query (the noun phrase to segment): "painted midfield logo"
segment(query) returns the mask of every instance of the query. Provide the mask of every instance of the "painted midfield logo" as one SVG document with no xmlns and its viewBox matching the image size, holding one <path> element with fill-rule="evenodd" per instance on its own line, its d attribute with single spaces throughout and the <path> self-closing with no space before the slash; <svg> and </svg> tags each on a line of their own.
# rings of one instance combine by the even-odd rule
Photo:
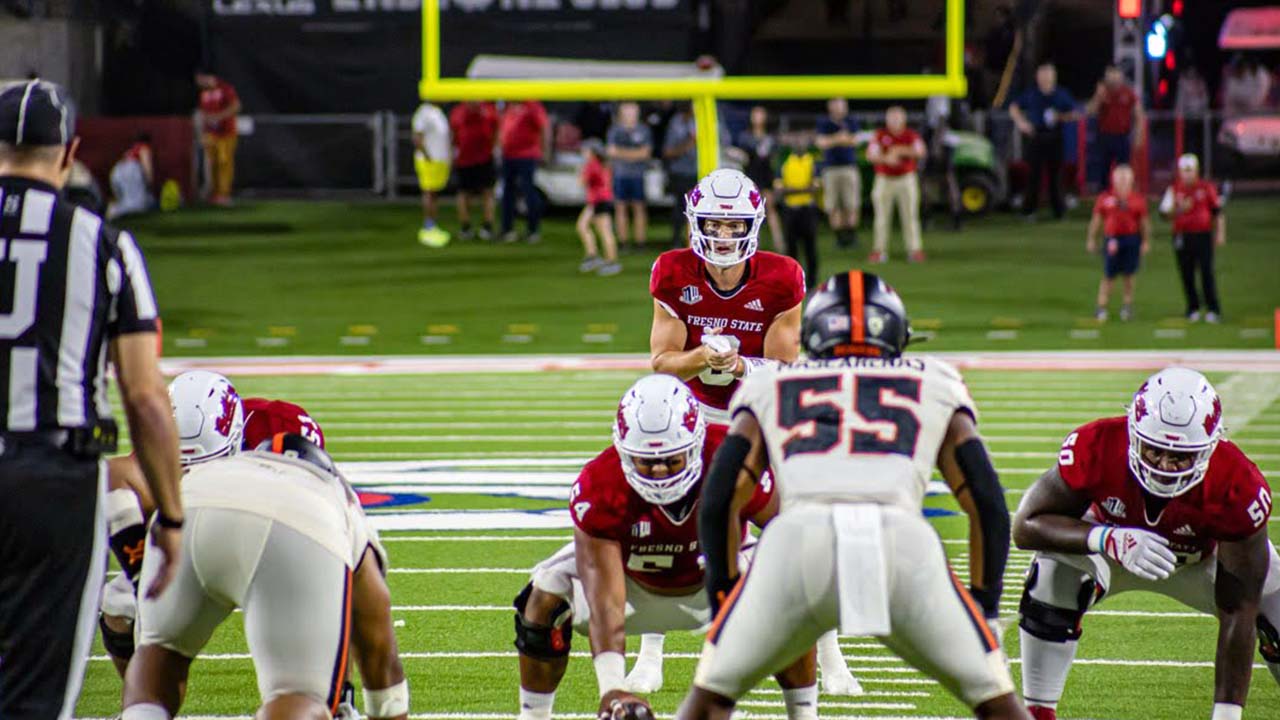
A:
<svg viewBox="0 0 1280 720">
<path fill-rule="evenodd" d="M 698 289 L 697 286 L 691 285 L 683 288 L 681 292 L 681 300 L 683 303 L 691 305 L 700 302 L 702 298 Z"/>
</svg>

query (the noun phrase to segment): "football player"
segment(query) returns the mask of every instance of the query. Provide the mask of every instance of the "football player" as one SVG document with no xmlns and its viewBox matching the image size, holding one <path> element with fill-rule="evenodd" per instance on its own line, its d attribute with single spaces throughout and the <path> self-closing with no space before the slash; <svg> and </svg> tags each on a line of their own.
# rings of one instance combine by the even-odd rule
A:
<svg viewBox="0 0 1280 720">
<path fill-rule="evenodd" d="M 167 720 L 178 712 L 191 663 L 217 628 L 236 607 L 244 608 L 245 633 L 255 666 L 262 703 L 258 718 L 329 718 L 337 712 L 351 651 L 367 687 L 366 711 L 373 718 L 408 718 L 408 690 L 391 627 L 389 599 L 374 551 L 376 544 L 355 494 L 326 453 L 301 436 L 280 433 L 253 452 L 229 452 L 189 464 L 181 489 L 188 509 L 184 532 L 185 546 L 171 590 L 160 598 L 141 598 L 138 607 L 139 646 L 126 672 L 122 720 Z M 156 549 L 150 548 L 143 562 L 143 578 L 156 574 Z"/>
<path fill-rule="evenodd" d="M 654 374 L 640 379 L 623 395 L 615 421 L 613 445 L 587 464 L 571 489 L 569 505 L 575 526 L 574 541 L 534 568 L 531 580 L 515 600 L 516 646 L 519 652 L 521 720 L 549 720 L 557 687 L 566 672 L 573 630 L 589 637 L 601 700 L 600 713 L 647 708 L 647 703 L 625 688 L 625 635 L 701 629 L 711 620 L 704 592 L 696 513 L 703 473 L 724 434 L 724 427 L 708 426 L 690 389 L 671 375 Z M 817 687 L 811 656 L 803 658 L 778 676 L 790 718 L 816 718 Z M 777 511 L 769 479 L 733 510 L 741 518 L 763 526 Z"/>
<path fill-rule="evenodd" d="M 1055 464 L 1028 491 L 1014 520 L 1013 539 L 1019 547 L 1036 552 L 1022 595 L 1020 630 L 1024 696 L 1036 720 L 1053 720 L 1082 631 L 1080 622 L 1088 610 L 1105 598 L 1137 589 L 1163 594 L 1219 619 L 1213 715 L 1214 720 L 1240 720 L 1250 683 L 1255 635 L 1270 671 L 1280 682 L 1280 560 L 1266 533 L 1273 500 L 1263 475 L 1236 445 L 1224 439 L 1222 402 L 1207 378 L 1188 368 L 1169 368 L 1152 375 L 1136 392 L 1125 416 L 1101 419 L 1084 425 L 1066 437 Z"/>
<path fill-rule="evenodd" d="M 655 304 L 650 338 L 652 369 L 684 379 L 693 391 L 709 424 L 727 425 L 729 401 L 744 376 L 773 362 L 792 362 L 798 357 L 801 308 L 807 286 L 802 268 L 790 257 L 756 249 L 767 210 L 761 192 L 750 179 L 737 170 L 719 169 L 705 177 L 685 197 L 691 247 L 662 253 L 654 264 L 649 285 Z M 833 694 L 861 694 L 861 688 L 848 669 L 833 633 L 823 637 L 818 646 L 824 691 Z M 662 636 L 644 635 L 637 663 L 627 681 L 633 690 L 653 692 L 662 686 Z"/>
<path fill-rule="evenodd" d="M 733 399 L 731 431 L 719 448 L 702 491 L 699 533 L 705 555 L 708 601 L 717 611 L 696 672 L 694 686 L 678 713 L 678 718 L 729 718 L 738 699 L 767 675 L 799 657 L 820 635 L 838 626 L 847 634 L 873 635 L 909 662 L 938 680 L 981 718 L 1030 718 L 1015 693 L 995 626 L 1009 541 L 1009 518 L 1002 489 L 976 427 L 976 408 L 956 369 L 930 357 L 900 357 L 910 335 L 904 305 L 896 292 L 877 276 L 853 271 L 832 277 L 809 297 L 800 337 L 810 360 L 750 375 Z M 920 510 L 935 465 L 970 518 L 971 587 L 967 589 L 950 569 L 942 543 Z M 742 530 L 733 508 L 757 488 L 765 470 L 773 468 L 783 511 L 764 529 L 748 572 L 741 575 L 734 552 Z"/>
</svg>

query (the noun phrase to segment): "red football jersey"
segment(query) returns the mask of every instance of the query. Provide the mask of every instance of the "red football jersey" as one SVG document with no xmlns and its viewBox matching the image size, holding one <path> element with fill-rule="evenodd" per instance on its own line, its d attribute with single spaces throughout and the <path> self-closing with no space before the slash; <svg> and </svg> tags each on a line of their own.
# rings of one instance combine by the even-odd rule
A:
<svg viewBox="0 0 1280 720">
<path fill-rule="evenodd" d="M 1179 180 L 1174 183 L 1172 187 L 1175 203 L 1173 217 L 1173 229 L 1175 233 L 1193 233 L 1208 232 L 1212 230 L 1214 214 L 1221 208 L 1221 203 L 1215 187 L 1211 182 L 1202 179 L 1193 184 L 1187 186 Z M 1189 209 L 1182 211 L 1183 204 L 1189 204 Z"/>
<path fill-rule="evenodd" d="M 1058 468 L 1067 485 L 1091 498 L 1093 515 L 1103 523 L 1152 531 L 1169 540 L 1171 549 L 1179 556 L 1212 551 L 1218 541 L 1238 541 L 1250 536 L 1266 525 L 1271 510 L 1271 499 L 1268 484 L 1258 469 L 1235 444 L 1223 439 L 1216 448 L 1203 481 L 1182 495 L 1165 502 L 1146 493 L 1129 469 L 1127 418 L 1116 417 L 1098 420 L 1085 425 L 1068 435 L 1061 448 Z"/>
<path fill-rule="evenodd" d="M 1104 216 L 1104 232 L 1107 237 L 1115 237 L 1136 234 L 1141 231 L 1141 220 L 1147 216 L 1147 206 L 1145 197 L 1136 192 L 1132 192 L 1123 200 L 1109 191 L 1105 191 L 1097 197 L 1093 214 Z"/>
<path fill-rule="evenodd" d="M 325 447 L 324 435 L 319 425 L 300 406 L 284 401 L 261 398 L 244 398 L 243 403 L 245 418 L 245 426 L 242 446 L 249 450 L 255 449 L 263 441 L 271 439 L 277 433 L 287 433 L 298 434 L 311 441 L 321 448 Z"/>
<path fill-rule="evenodd" d="M 882 152 L 887 154 L 892 147 L 899 146 L 910 148 L 922 139 L 913 129 L 905 128 L 901 133 L 895 134 L 885 128 L 880 128 L 875 131 L 873 142 L 880 145 Z M 881 162 L 874 165 L 875 172 L 887 176 L 896 177 L 916 172 L 917 159 L 913 157 L 901 157 L 896 163 L 892 164 Z"/>
<path fill-rule="evenodd" d="M 621 544 L 626 574 L 641 585 L 664 589 L 686 588 L 702 584 L 704 573 L 698 539 L 698 499 L 679 522 L 672 518 L 664 508 L 650 504 L 631 488 L 624 476 L 617 450 L 612 445 L 584 467 L 570 493 L 570 512 L 577 527 L 590 536 L 617 541 Z M 709 425 L 703 449 L 703 476 L 689 492 L 696 499 L 715 452 L 727 435 L 727 427 Z M 757 487 L 754 495 L 740 513 L 744 521 L 764 509 L 772 496 L 774 488 L 772 477 L 766 474 Z"/>
<path fill-rule="evenodd" d="M 707 275 L 703 261 L 688 248 L 662 253 L 653 265 L 649 292 L 668 312 L 686 325 L 687 335 L 684 349 L 689 350 L 700 346 L 705 328 L 720 327 L 723 334 L 737 337 L 740 342 L 739 355 L 747 357 L 763 357 L 764 339 L 774 320 L 803 301 L 806 287 L 803 271 L 795 259 L 760 250 L 749 259 L 742 283 L 733 291 L 725 294 L 716 289 Z M 725 385 L 710 385 L 695 376 L 686 382 L 700 402 L 712 407 L 727 410 L 731 398 L 738 385 L 737 379 Z"/>
</svg>

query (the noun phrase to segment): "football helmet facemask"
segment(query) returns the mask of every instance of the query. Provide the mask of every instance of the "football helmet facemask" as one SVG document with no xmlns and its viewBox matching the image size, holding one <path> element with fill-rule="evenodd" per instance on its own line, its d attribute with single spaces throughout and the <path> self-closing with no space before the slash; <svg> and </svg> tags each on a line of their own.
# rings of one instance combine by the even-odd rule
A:
<svg viewBox="0 0 1280 720">
<path fill-rule="evenodd" d="M 240 450 L 245 421 L 241 398 L 229 380 L 218 373 L 198 370 L 182 373 L 171 382 L 168 389 L 179 437 L 180 461 L 184 467 L 236 453 Z"/>
<path fill-rule="evenodd" d="M 686 194 L 685 213 L 689 228 L 692 251 L 702 260 L 718 267 L 731 267 L 749 259 L 757 250 L 759 233 L 764 222 L 766 211 L 764 197 L 753 181 L 740 171 L 729 169 L 717 169 L 701 179 L 695 187 Z"/>
<path fill-rule="evenodd" d="M 668 505 L 682 500 L 700 479 L 702 471 L 702 453 L 706 427 L 697 401 L 684 383 L 669 375 L 654 374 L 640 379 L 624 395 L 620 402 L 613 430 L 613 439 L 627 483 L 645 500 L 656 505 Z M 666 471 L 659 478 L 647 473 L 665 464 Z"/>
<path fill-rule="evenodd" d="M 1127 410 L 1129 467 L 1134 476 L 1147 492 L 1157 497 L 1170 498 L 1183 494 L 1202 481 L 1223 431 L 1221 399 L 1205 377 L 1194 370 L 1173 367 L 1163 370 L 1153 375 L 1139 388 Z M 1183 454 L 1190 462 L 1177 463 L 1178 467 L 1161 466 L 1151 461 L 1144 450 L 1174 459 Z"/>
</svg>

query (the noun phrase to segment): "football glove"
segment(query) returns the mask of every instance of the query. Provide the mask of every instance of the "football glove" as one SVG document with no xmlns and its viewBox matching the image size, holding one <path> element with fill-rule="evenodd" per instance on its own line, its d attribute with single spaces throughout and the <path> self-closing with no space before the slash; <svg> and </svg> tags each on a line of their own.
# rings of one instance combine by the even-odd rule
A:
<svg viewBox="0 0 1280 720">
<path fill-rule="evenodd" d="M 1104 554 L 1138 577 L 1150 581 L 1167 579 L 1176 567 L 1176 557 L 1168 547 L 1168 540 L 1158 534 L 1140 529 L 1109 526 L 1097 526 L 1089 532 L 1087 546 L 1091 552 Z"/>
</svg>

